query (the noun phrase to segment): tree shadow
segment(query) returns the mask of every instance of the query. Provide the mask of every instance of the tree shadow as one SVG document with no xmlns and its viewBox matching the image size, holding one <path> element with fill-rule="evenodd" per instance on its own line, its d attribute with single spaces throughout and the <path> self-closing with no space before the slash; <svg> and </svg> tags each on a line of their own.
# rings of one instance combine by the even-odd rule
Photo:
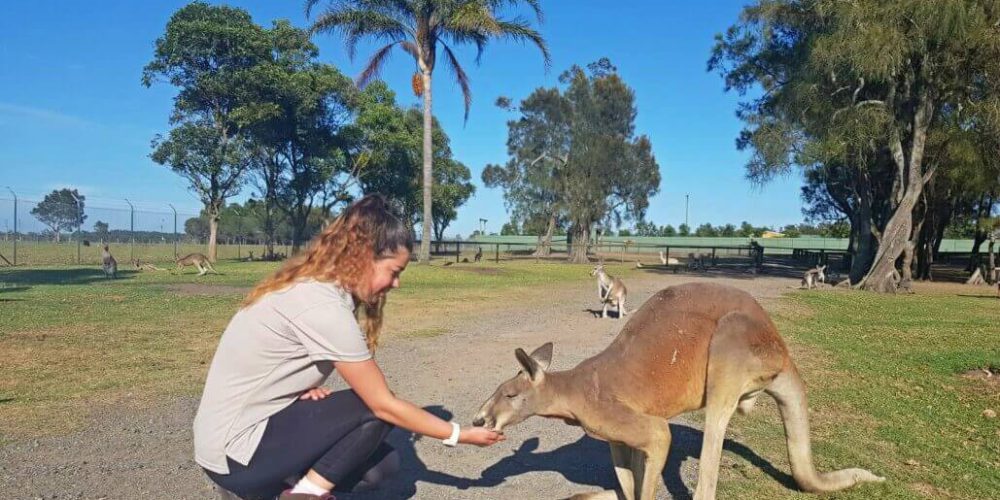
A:
<svg viewBox="0 0 1000 500">
<path fill-rule="evenodd" d="M 81 267 L 79 268 L 26 269 L 4 270 L 0 271 L 0 281 L 24 287 L 35 285 L 78 285 L 104 281 L 115 281 L 106 277 L 100 268 L 92 267 Z M 119 270 L 116 279 L 132 279 L 137 271 Z"/>
</svg>

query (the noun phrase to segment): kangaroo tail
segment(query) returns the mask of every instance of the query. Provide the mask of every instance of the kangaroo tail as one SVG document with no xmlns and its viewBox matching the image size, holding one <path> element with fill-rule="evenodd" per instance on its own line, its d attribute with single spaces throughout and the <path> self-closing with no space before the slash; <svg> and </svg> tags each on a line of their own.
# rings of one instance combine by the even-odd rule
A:
<svg viewBox="0 0 1000 500">
<path fill-rule="evenodd" d="M 843 469 L 819 474 L 813 466 L 809 429 L 807 402 L 805 387 L 794 365 L 790 362 L 766 390 L 776 401 L 784 423 L 790 464 L 794 479 L 803 490 L 814 493 L 839 491 L 861 482 L 882 482 L 884 478 L 875 475 L 868 470 L 857 468 Z"/>
</svg>

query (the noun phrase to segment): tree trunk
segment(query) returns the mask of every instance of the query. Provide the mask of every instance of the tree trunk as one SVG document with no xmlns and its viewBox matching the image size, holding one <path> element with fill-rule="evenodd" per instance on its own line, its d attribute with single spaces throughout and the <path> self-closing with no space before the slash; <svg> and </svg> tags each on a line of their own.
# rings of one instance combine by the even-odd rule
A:
<svg viewBox="0 0 1000 500">
<path fill-rule="evenodd" d="M 218 209 L 209 209 L 209 225 L 208 258 L 210 262 L 214 263 L 217 259 L 217 242 L 219 221 L 220 219 Z"/>
<path fill-rule="evenodd" d="M 568 259 L 569 263 L 580 263 L 585 264 L 590 262 L 588 255 L 590 225 L 574 224 L 572 231 L 572 243 Z"/>
<path fill-rule="evenodd" d="M 883 293 L 895 293 L 899 284 L 899 274 L 896 268 L 897 260 L 910 244 L 913 227 L 913 212 L 925 184 L 934 170 L 925 174 L 922 164 L 927 131 L 932 117 L 933 107 L 927 96 L 921 96 L 912 123 L 912 140 L 908 159 L 904 152 L 898 137 L 892 145 L 894 161 L 905 177 L 901 180 L 905 190 L 883 231 L 873 266 L 858 285 L 861 289 Z"/>
<path fill-rule="evenodd" d="M 556 222 L 556 216 L 554 212 L 549 218 L 545 234 L 539 237 L 539 243 L 533 255 L 537 257 L 545 257 L 551 255 L 551 248 L 552 238 Z"/>
<path fill-rule="evenodd" d="M 875 239 L 871 229 L 872 220 L 870 206 L 865 209 L 861 209 L 858 214 L 857 221 L 858 226 L 856 231 L 852 231 L 855 235 L 855 243 L 854 250 L 852 254 L 851 265 L 849 272 L 849 278 L 851 283 L 859 283 L 864 277 L 870 267 L 875 255 L 877 247 Z"/>
<path fill-rule="evenodd" d="M 432 220 L 432 131 L 433 124 L 432 119 L 431 74 L 430 70 L 423 70 L 422 74 L 423 82 L 423 204 L 423 224 L 419 257 L 419 263 L 430 263 L 430 243 L 432 232 L 431 226 Z"/>
</svg>

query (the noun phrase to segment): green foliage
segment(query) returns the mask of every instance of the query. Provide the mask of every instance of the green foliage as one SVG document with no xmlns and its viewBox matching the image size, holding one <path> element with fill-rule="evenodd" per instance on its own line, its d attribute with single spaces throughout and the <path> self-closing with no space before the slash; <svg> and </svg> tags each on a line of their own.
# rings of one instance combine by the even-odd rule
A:
<svg viewBox="0 0 1000 500">
<path fill-rule="evenodd" d="M 574 250 L 569 258 L 578 262 L 587 259 L 583 251 L 594 223 L 620 227 L 623 221 L 641 221 L 651 196 L 658 192 L 660 179 L 658 166 L 652 154 L 650 140 L 645 136 L 635 136 L 634 123 L 636 114 L 633 91 L 623 82 L 608 59 L 602 59 L 583 69 L 575 65 L 561 75 L 560 82 L 565 88 L 537 89 L 519 105 L 520 119 L 508 122 L 508 161 L 505 166 L 489 165 L 483 172 L 483 181 L 489 187 L 503 187 L 505 200 L 516 221 L 526 221 L 531 218 L 555 215 L 566 220 L 572 226 Z"/>
<path fill-rule="evenodd" d="M 501 236 L 512 235 L 516 235 L 520 234 L 517 226 L 516 222 L 511 221 L 511 222 L 504 223 L 501 229 L 500 234 Z"/>
<path fill-rule="evenodd" d="M 683 223 L 678 226 L 677 235 L 680 236 L 690 236 L 691 233 L 690 228 L 687 224 Z"/>
<path fill-rule="evenodd" d="M 719 232 L 712 224 L 708 223 L 704 223 L 696 228 L 694 235 L 700 237 L 715 237 L 719 236 Z"/>
<path fill-rule="evenodd" d="M 73 228 L 83 224 L 87 217 L 84 213 L 85 197 L 76 190 L 64 188 L 59 190 L 54 190 L 50 193 L 30 211 L 31 215 L 49 227 L 53 234 L 53 239 L 58 242 L 60 238 L 60 234 L 63 229 Z"/>
</svg>

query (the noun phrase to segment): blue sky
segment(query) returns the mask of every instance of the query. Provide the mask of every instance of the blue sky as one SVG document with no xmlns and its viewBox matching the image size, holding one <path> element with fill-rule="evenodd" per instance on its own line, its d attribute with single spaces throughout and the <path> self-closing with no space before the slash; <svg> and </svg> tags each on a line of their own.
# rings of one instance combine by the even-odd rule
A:
<svg viewBox="0 0 1000 500">
<path fill-rule="evenodd" d="M 734 115 L 738 96 L 724 93 L 721 77 L 705 70 L 714 35 L 734 23 L 745 1 L 677 2 L 647 1 L 620 2 L 543 0 L 546 18 L 540 28 L 552 51 L 553 67 L 546 74 L 538 51 L 530 46 L 501 43 L 491 45 L 477 67 L 471 49 L 459 53 L 472 82 L 473 104 L 468 123 L 463 125 L 462 99 L 446 68 L 435 73 L 435 113 L 450 136 L 455 156 L 471 168 L 478 190 L 446 233 L 468 235 L 485 217 L 488 231 L 497 231 L 507 218 L 500 190 L 483 188 L 478 177 L 485 164 L 505 162 L 506 121 L 512 116 L 492 105 L 500 94 L 519 101 L 537 87 L 557 85 L 557 75 L 574 63 L 582 65 L 608 56 L 635 92 L 638 109 L 637 131 L 650 136 L 662 175 L 661 191 L 652 201 L 646 218 L 658 224 L 681 224 L 685 216 L 684 194 L 690 193 L 690 225 L 734 223 L 747 220 L 757 225 L 782 225 L 801 221 L 798 175 L 782 178 L 760 189 L 744 179 L 745 155 L 733 146 L 740 124 Z M 163 83 L 147 89 L 140 84 L 141 68 L 151 59 L 154 40 L 161 35 L 171 14 L 187 2 L 113 0 L 104 2 L 9 2 L 0 21 L 0 152 L 0 188 L 9 184 L 22 198 L 38 199 L 53 188 L 76 186 L 88 197 L 88 206 L 125 207 L 126 196 L 141 210 L 169 211 L 165 204 L 172 203 L 183 213 L 196 213 L 200 205 L 182 178 L 148 159 L 152 136 L 169 130 L 167 120 L 175 89 Z M 289 18 L 295 25 L 306 26 L 301 1 L 230 1 L 250 12 L 257 23 L 269 25 L 274 18 Z M 354 77 L 372 48 L 360 46 L 357 61 L 348 60 L 341 40 L 331 35 L 319 35 L 320 58 Z M 383 74 L 403 105 L 418 104 L 408 86 L 414 64 L 401 52 L 394 55 Z M 236 201 L 253 193 L 249 186 Z"/>
</svg>

